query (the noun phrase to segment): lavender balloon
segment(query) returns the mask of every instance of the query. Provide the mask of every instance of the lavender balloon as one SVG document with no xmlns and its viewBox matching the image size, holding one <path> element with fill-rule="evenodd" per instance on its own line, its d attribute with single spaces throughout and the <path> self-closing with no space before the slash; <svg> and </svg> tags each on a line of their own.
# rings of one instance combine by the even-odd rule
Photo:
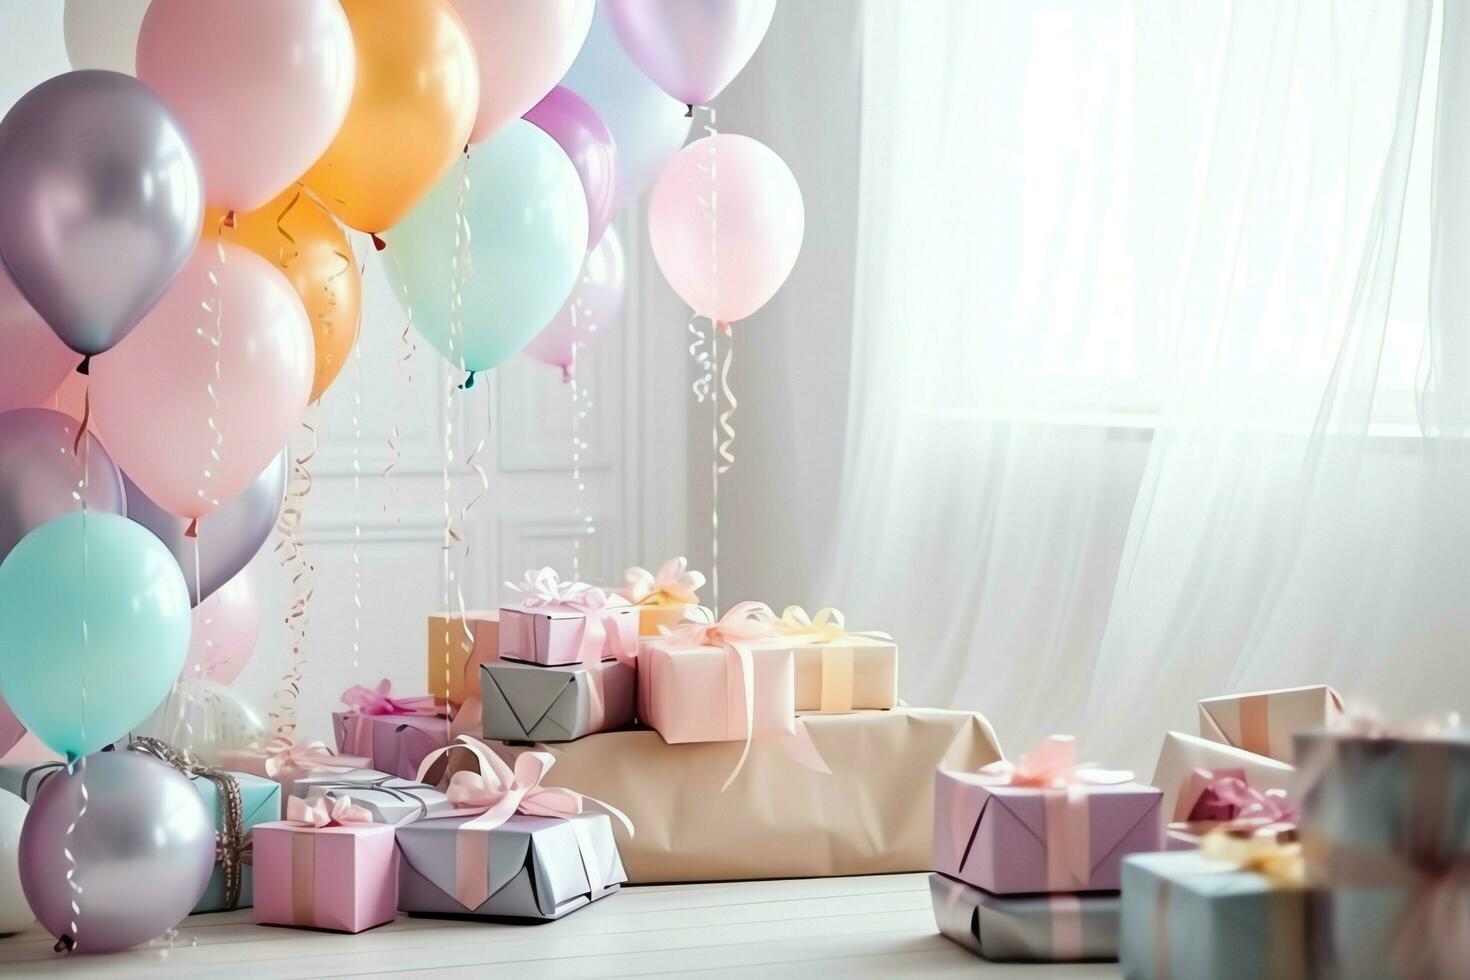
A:
<svg viewBox="0 0 1470 980">
<path fill-rule="evenodd" d="M 616 152 L 612 134 L 589 104 L 569 89 L 557 86 L 523 117 L 551 136 L 571 159 L 583 186 L 587 199 L 589 219 L 588 252 L 598 244 L 614 213 L 614 193 L 617 181 Z"/>
<path fill-rule="evenodd" d="M 624 49 L 638 66 L 669 95 L 691 106 L 707 104 L 731 82 L 751 58 L 765 34 L 774 13 L 775 0 L 602 0 L 601 7 L 605 10 Z"/>
<path fill-rule="evenodd" d="M 80 423 L 66 414 L 39 408 L 23 408 L 0 414 L 0 561 L 28 532 L 57 516 L 81 510 L 81 502 L 74 494 L 81 493 L 89 510 L 123 515 L 125 504 L 122 476 L 101 443 L 89 433 L 83 437 L 79 448 L 74 448 Z"/>
<path fill-rule="evenodd" d="M 27 815 L 20 838 L 20 879 L 27 900 L 43 928 L 79 953 L 98 953 L 123 949 L 157 937 L 183 920 L 201 897 L 213 872 L 216 843 L 212 817 L 189 779 L 161 761 L 135 752 L 117 751 L 88 755 L 73 773 L 59 773 L 43 783 Z M 66 878 L 70 865 L 64 852 L 69 850 L 75 859 L 79 912 L 72 911 L 73 891 Z M 82 783 L 87 789 L 86 814 L 76 819 L 83 804 Z M 66 832 L 75 820 L 76 828 L 69 837 Z"/>
<path fill-rule="evenodd" d="M 203 204 L 198 164 L 184 132 L 162 101 L 140 81 L 117 72 L 86 70 L 60 75 L 40 84 L 16 102 L 0 123 L 0 189 L 6 197 L 0 212 L 0 256 L 22 294 L 64 343 L 85 358 L 109 350 L 141 320 L 184 266 L 199 235 Z"/>
<path fill-rule="evenodd" d="M 284 448 L 258 477 L 242 492 L 199 520 L 195 539 L 185 535 L 189 521 L 164 510 L 154 502 L 124 474 L 121 478 L 126 494 L 127 516 L 154 533 L 172 553 L 183 571 L 191 605 L 196 606 L 228 582 L 248 564 L 268 538 L 280 515 L 288 473 L 288 451 Z M 196 553 L 198 562 L 198 579 L 195 575 Z"/>
</svg>

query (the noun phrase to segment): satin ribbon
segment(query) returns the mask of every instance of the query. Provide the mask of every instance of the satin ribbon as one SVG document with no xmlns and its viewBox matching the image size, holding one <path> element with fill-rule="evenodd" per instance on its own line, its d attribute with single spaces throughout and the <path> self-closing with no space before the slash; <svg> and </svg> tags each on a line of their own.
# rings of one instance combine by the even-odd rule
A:
<svg viewBox="0 0 1470 980">
<path fill-rule="evenodd" d="M 1285 790 L 1275 789 L 1262 791 L 1250 786 L 1244 777 L 1232 774 L 1217 775 L 1208 770 L 1196 769 L 1194 775 L 1205 784 L 1186 817 L 1189 822 L 1208 820 L 1227 822 L 1234 821 L 1264 821 L 1270 823 L 1296 823 L 1299 815 L 1287 800 Z"/>
<path fill-rule="evenodd" d="M 625 585 L 615 591 L 634 604 L 673 607 L 684 605 L 697 605 L 699 601 L 697 590 L 705 585 L 706 579 L 702 572 L 689 570 L 687 559 L 682 556 L 665 561 L 654 573 L 636 565 L 625 570 Z"/>
<path fill-rule="evenodd" d="M 524 611 L 563 611 L 583 614 L 584 625 L 579 644 L 577 660 L 591 668 L 602 659 L 603 649 L 608 649 L 618 661 L 629 664 L 636 663 L 637 656 L 636 645 L 630 650 L 622 642 L 621 633 L 614 624 L 611 628 L 601 614 L 605 609 L 629 606 L 629 602 L 620 595 L 607 595 L 603 590 L 578 581 L 562 582 L 556 572 L 548 566 L 539 570 L 526 572 L 522 584 L 506 582 L 507 586 L 526 595 L 519 607 Z M 534 649 L 534 623 L 522 618 L 516 622 L 522 649 Z"/>
<path fill-rule="evenodd" d="M 406 716 L 445 717 L 446 711 L 445 706 L 433 696 L 423 695 L 404 698 L 394 698 L 390 696 L 391 682 L 385 678 L 372 688 L 354 684 L 341 694 L 341 702 L 357 714 L 373 716 Z"/>
<path fill-rule="evenodd" d="M 1132 781 L 1134 773 L 1121 770 L 1104 770 L 1092 764 L 1079 764 L 1076 740 L 1073 736 L 1051 735 L 1016 763 L 1003 760 L 986 765 L 978 771 L 979 781 L 984 785 L 1025 787 L 1042 790 L 1046 830 L 1048 892 L 1067 892 L 1086 890 L 1092 872 L 1088 789 L 1092 786 L 1114 785 Z"/>
<path fill-rule="evenodd" d="M 291 834 L 291 886 L 292 920 L 297 925 L 318 926 L 315 896 L 316 835 L 312 833 Z M 311 804 L 294 796 L 287 799 L 286 822 L 295 826 L 313 830 L 336 826 L 372 823 L 371 813 L 344 796 L 330 802 L 325 798 L 319 798 Z"/>
<path fill-rule="evenodd" d="M 1076 961 L 1082 959 L 1083 943 L 1083 921 L 1081 900 L 1075 895 L 1048 895 L 1048 904 L 1051 938 L 1051 958 L 1055 961 Z"/>
<path fill-rule="evenodd" d="M 459 735 L 455 743 L 436 750 L 424 759 L 417 776 L 421 782 L 438 757 L 457 749 L 468 749 L 478 761 L 478 770 L 462 770 L 453 774 L 446 793 L 455 809 L 432 815 L 427 819 L 472 816 L 456 830 L 456 899 L 471 912 L 489 900 L 489 859 L 490 833 L 516 814 L 566 819 L 597 808 L 618 820 L 632 837 L 635 831 L 632 821 L 620 810 L 600 800 L 568 789 L 541 785 L 542 780 L 556 760 L 549 752 L 527 751 L 518 756 L 512 769 L 486 743 L 470 735 Z M 584 833 L 576 834 L 584 866 L 597 868 L 589 873 L 589 884 L 596 898 L 606 890 L 592 838 Z"/>
<path fill-rule="evenodd" d="M 505 582 L 508 587 L 524 595 L 519 605 L 525 610 L 556 609 L 578 612 L 593 612 L 605 608 L 609 603 L 609 598 L 603 590 L 579 581 L 561 581 L 556 571 L 548 566 L 537 570 L 527 570 L 521 583 Z"/>
<path fill-rule="evenodd" d="M 883 631 L 849 631 L 846 627 L 844 614 L 834 607 L 823 607 L 813 618 L 801 605 L 788 605 L 772 624 L 777 633 L 807 644 L 822 646 L 820 709 L 821 713 L 844 713 L 853 711 L 854 659 L 852 647 L 837 645 L 842 640 L 853 636 L 891 642 L 892 636 Z"/>
<path fill-rule="evenodd" d="M 374 822 L 371 811 L 353 802 L 350 796 L 343 795 L 332 798 L 321 796 L 310 802 L 294 796 L 288 797 L 285 821 L 297 826 L 319 829 L 335 826 L 346 826 L 354 824 L 370 824 Z"/>
<path fill-rule="evenodd" d="M 320 770 L 343 772 L 359 767 L 355 762 L 344 764 L 343 760 L 322 741 L 298 743 L 287 736 L 279 735 L 269 740 L 261 750 L 265 758 L 265 771 L 268 778 L 274 779 L 293 770 L 309 772 Z"/>
<path fill-rule="evenodd" d="M 425 800 L 408 790 L 413 789 L 433 790 L 432 786 L 422 783 L 412 785 L 407 789 L 386 785 L 392 781 L 409 782 L 399 777 L 389 774 L 383 774 L 372 780 L 360 781 L 341 780 L 332 782 L 312 782 L 310 789 L 320 791 L 320 798 L 329 798 L 334 792 L 346 797 L 352 792 L 376 792 L 385 794 L 394 799 L 417 807 L 419 812 L 401 820 L 399 824 L 407 823 L 429 815 L 429 805 Z"/>
</svg>

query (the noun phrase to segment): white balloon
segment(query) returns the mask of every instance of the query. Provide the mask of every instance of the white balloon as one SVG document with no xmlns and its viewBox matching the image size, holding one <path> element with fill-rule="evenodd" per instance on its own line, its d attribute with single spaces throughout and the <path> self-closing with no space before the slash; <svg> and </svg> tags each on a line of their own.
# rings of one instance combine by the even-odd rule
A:
<svg viewBox="0 0 1470 980">
<path fill-rule="evenodd" d="M 23 892 L 19 873 L 19 846 L 21 831 L 29 807 L 20 797 L 8 792 L 0 791 L 0 935 L 18 932 L 26 928 L 35 921 Z"/>
<path fill-rule="evenodd" d="M 66 51 L 74 69 L 104 69 L 136 76 L 135 53 L 142 22 L 150 0 L 65 0 L 63 28 Z"/>
<path fill-rule="evenodd" d="M 156 737 L 179 749 L 185 749 L 206 764 L 216 764 L 221 750 L 245 747 L 265 739 L 265 726 L 258 712 L 233 689 L 207 680 L 185 679 L 180 681 L 152 716 L 134 730 L 133 735 Z"/>
</svg>

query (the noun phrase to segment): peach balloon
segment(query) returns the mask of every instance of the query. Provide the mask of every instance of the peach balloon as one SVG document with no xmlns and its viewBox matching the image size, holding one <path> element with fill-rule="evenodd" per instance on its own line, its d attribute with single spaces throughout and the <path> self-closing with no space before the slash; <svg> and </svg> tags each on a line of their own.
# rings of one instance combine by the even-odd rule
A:
<svg viewBox="0 0 1470 980">
<path fill-rule="evenodd" d="M 801 193 L 792 171 L 776 153 L 752 138 L 733 134 L 720 134 L 690 143 L 669 162 L 656 183 L 649 202 L 649 241 L 661 272 L 679 296 L 701 316 L 728 323 L 744 319 L 764 305 L 787 279 L 799 254 L 804 232 L 804 211 Z M 709 202 L 716 201 L 717 215 L 710 214 Z"/>
<path fill-rule="evenodd" d="M 123 342 L 92 361 L 91 405 L 114 459 L 149 498 L 179 517 L 197 519 L 244 490 L 279 452 L 306 407 L 314 369 L 312 335 L 302 303 L 283 274 L 266 261 L 238 244 L 220 243 L 226 261 L 217 261 L 215 240 L 204 240 L 161 300 Z M 220 320 L 206 310 L 219 301 Z M 218 288 L 211 283 L 211 272 L 219 277 Z"/>
<path fill-rule="evenodd" d="M 304 304 L 314 337 L 315 365 L 310 401 L 317 401 L 345 365 L 359 332 L 361 312 L 361 277 L 348 238 L 333 217 L 295 185 L 258 210 L 235 215 L 233 228 L 221 226 L 224 213 L 216 208 L 205 215 L 204 238 L 219 234 L 226 240 L 246 247 L 282 270 Z"/>
</svg>

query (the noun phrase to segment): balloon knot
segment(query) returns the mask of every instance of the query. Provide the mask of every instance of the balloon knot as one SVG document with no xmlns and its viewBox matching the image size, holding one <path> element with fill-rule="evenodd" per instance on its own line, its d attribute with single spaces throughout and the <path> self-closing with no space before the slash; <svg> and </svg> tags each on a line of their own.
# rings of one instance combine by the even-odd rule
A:
<svg viewBox="0 0 1470 980">
<path fill-rule="evenodd" d="M 476 372 L 471 371 L 467 373 L 465 380 L 458 386 L 461 390 L 468 390 L 474 388 L 476 381 Z"/>
<path fill-rule="evenodd" d="M 234 209 L 229 209 L 225 214 L 220 225 L 224 228 L 233 229 L 236 227 L 236 213 Z"/>
<path fill-rule="evenodd" d="M 686 118 L 692 118 L 694 113 L 693 114 L 694 105 L 686 102 L 686 113 L 684 114 Z"/>
<path fill-rule="evenodd" d="M 371 238 L 374 246 L 377 251 L 382 251 L 387 248 L 387 244 L 377 233 L 372 233 Z"/>
<path fill-rule="evenodd" d="M 573 376 L 571 368 L 568 364 L 567 365 L 562 366 L 562 381 L 564 384 L 569 383 L 573 380 Z"/>
<path fill-rule="evenodd" d="M 69 935 L 62 935 L 53 947 L 53 951 L 59 953 L 71 953 L 75 948 L 75 940 Z"/>
<path fill-rule="evenodd" d="M 468 156 L 470 152 L 470 143 L 467 142 L 464 146 L 463 151 L 464 156 Z"/>
<path fill-rule="evenodd" d="M 728 336 L 732 334 L 731 324 L 727 321 L 720 320 L 722 321 L 716 321 L 717 329 L 721 332 Z"/>
<path fill-rule="evenodd" d="M 192 518 L 184 533 L 186 537 L 193 538 L 197 538 L 198 534 L 198 518 Z"/>
<path fill-rule="evenodd" d="M 84 355 L 76 369 L 76 373 L 86 376 L 90 374 L 90 355 Z"/>
</svg>

